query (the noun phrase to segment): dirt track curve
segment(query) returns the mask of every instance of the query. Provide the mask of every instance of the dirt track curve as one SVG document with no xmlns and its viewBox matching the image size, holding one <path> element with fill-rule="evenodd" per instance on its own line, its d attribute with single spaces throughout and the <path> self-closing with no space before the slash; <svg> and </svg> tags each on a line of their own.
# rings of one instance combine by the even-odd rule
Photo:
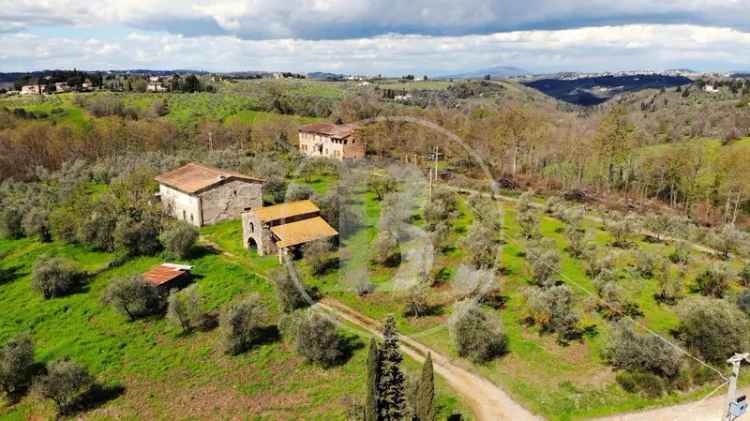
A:
<svg viewBox="0 0 750 421">
<path fill-rule="evenodd" d="M 456 393 L 460 394 L 471 407 L 475 417 L 480 421 L 529 420 L 542 420 L 535 416 L 515 402 L 501 389 L 489 381 L 454 364 L 445 356 L 419 343 L 407 336 L 400 335 L 401 350 L 420 363 L 424 361 L 427 354 L 431 354 L 435 371 L 446 380 Z M 330 313 L 359 327 L 371 335 L 382 339 L 380 323 L 356 312 L 343 304 L 331 299 L 324 299 L 316 305 Z"/>
</svg>

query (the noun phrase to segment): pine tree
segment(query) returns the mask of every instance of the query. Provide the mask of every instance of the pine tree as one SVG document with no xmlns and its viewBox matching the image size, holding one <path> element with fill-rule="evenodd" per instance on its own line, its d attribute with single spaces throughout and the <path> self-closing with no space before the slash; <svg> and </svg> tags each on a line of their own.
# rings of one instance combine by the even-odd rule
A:
<svg viewBox="0 0 750 421">
<path fill-rule="evenodd" d="M 433 399 L 434 401 L 434 382 L 433 365 L 430 353 L 429 352 L 423 365 L 420 379 L 417 385 L 416 394 L 416 398 L 414 404 L 414 414 L 416 419 L 420 421 L 433 421 L 435 417 Z"/>
<path fill-rule="evenodd" d="M 367 374 L 368 378 L 367 385 L 367 394 L 365 412 L 365 421 L 378 421 L 378 393 L 377 389 L 380 376 L 380 362 L 378 345 L 376 340 L 372 337 L 370 344 L 367 366 Z"/>
<path fill-rule="evenodd" d="M 401 420 L 405 415 L 405 377 L 400 367 L 403 357 L 399 350 L 399 341 L 394 318 L 390 315 L 386 321 L 383 334 L 384 342 L 379 354 L 380 374 L 378 389 L 378 421 L 388 421 Z"/>
</svg>

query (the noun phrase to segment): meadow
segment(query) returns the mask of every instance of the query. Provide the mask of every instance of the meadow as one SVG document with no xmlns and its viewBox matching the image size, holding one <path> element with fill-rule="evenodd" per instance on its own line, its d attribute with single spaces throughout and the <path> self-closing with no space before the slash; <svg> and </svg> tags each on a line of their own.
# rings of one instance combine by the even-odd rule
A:
<svg viewBox="0 0 750 421">
<path fill-rule="evenodd" d="M 4 309 L 0 323 L 0 344 L 21 332 L 31 332 L 36 346 L 36 360 L 41 363 L 68 357 L 88 368 L 111 393 L 107 400 L 95 403 L 89 411 L 75 415 L 90 419 L 145 419 L 234 418 L 239 414 L 256 420 L 345 420 L 351 400 L 364 400 L 368 336 L 342 324 L 341 333 L 355 345 L 349 360 L 328 370 L 306 362 L 281 340 L 269 340 L 238 356 L 228 356 L 223 353 L 218 329 L 206 332 L 198 331 L 186 335 L 159 315 L 130 323 L 102 301 L 105 289 L 113 280 L 141 273 L 166 259 L 161 255 L 130 259 L 120 266 L 109 267 L 116 255 L 92 251 L 86 247 L 55 242 L 45 243 L 27 239 L 0 241 L 0 268 L 13 270 L 14 278 L 0 286 L 0 308 Z M 278 264 L 275 256 L 261 257 L 241 247 L 238 220 L 202 228 L 201 245 L 196 246 L 190 258 L 178 262 L 192 265 L 195 282 L 202 297 L 205 311 L 216 314 L 230 303 L 257 293 L 269 308 L 269 324 L 273 325 L 281 314 L 273 283 L 265 277 Z M 45 300 L 30 288 L 31 269 L 36 259 L 44 255 L 65 257 L 78 262 L 92 277 L 81 290 L 69 296 Z M 15 405 L 0 405 L 0 419 L 55 418 L 53 405 L 32 393 Z M 437 407 L 441 417 L 463 412 L 465 419 L 471 419 L 470 413 L 441 379 L 437 378 Z M 407 358 L 404 369 L 413 374 L 418 373 L 422 366 Z M 225 254 L 213 248 L 213 244 L 220 245 Z"/>
<path fill-rule="evenodd" d="M 454 244 L 435 257 L 433 271 L 441 270 L 442 281 L 430 289 L 429 300 L 435 311 L 424 317 L 405 317 L 403 311 L 406 301 L 403 292 L 393 288 L 393 281 L 399 269 L 375 264 L 369 261 L 372 242 L 377 235 L 381 203 L 373 192 L 362 185 L 355 191 L 355 201 L 363 218 L 361 228 L 343 241 L 336 255 L 340 265 L 320 276 L 313 275 L 302 260 L 298 262 L 307 274 L 306 282 L 319 288 L 323 293 L 376 320 L 382 320 L 388 313 L 396 316 L 400 330 L 501 386 L 517 400 L 534 412 L 554 420 L 584 419 L 699 399 L 719 384 L 716 373 L 703 373 L 707 382 L 683 392 L 673 391 L 656 398 L 625 391 L 615 380 L 616 372 L 607 362 L 602 353 L 610 341 L 611 320 L 595 309 L 597 301 L 594 282 L 587 273 L 584 262 L 570 254 L 568 241 L 562 233 L 566 223 L 548 214 L 541 215 L 539 228 L 543 237 L 553 240 L 562 258 L 560 279 L 574 291 L 574 309 L 579 315 L 583 335 L 577 340 L 561 344 L 554 334 L 544 332 L 527 321 L 528 311 L 523 292 L 533 284 L 525 255 L 528 242 L 521 239 L 514 204 L 503 203 L 501 274 L 498 280 L 502 304 L 499 308 L 486 307 L 501 320 L 509 343 L 507 354 L 486 364 L 476 364 L 461 358 L 456 352 L 446 324 L 456 298 L 451 285 L 456 267 L 465 259 L 465 251 L 459 246 L 474 218 L 463 195 L 458 197 L 460 215 L 454 220 L 449 243 Z M 636 304 L 641 315 L 636 317 L 637 322 L 674 342 L 673 332 L 680 324 L 673 305 L 657 300 L 657 279 L 639 275 L 635 269 L 634 251 L 643 250 L 655 256 L 666 257 L 674 251 L 675 243 L 658 241 L 642 235 L 633 235 L 629 248 L 614 247 L 612 236 L 601 223 L 587 220 L 584 227 L 591 233 L 596 252 L 614 256 L 620 286 L 627 301 Z M 269 270 L 277 264 L 273 259 L 257 257 L 239 245 L 239 222 L 227 222 L 212 228 L 206 235 L 226 250 L 239 254 L 261 270 Z M 687 296 L 698 295 L 694 280 L 702 270 L 721 260 L 717 257 L 693 250 L 684 275 Z M 363 296 L 357 293 L 354 282 L 364 272 L 375 287 L 375 291 Z M 733 297 L 742 289 L 734 283 L 727 294 Z M 729 263 L 736 272 L 742 268 L 742 261 L 734 260 Z M 402 256 L 408 256 L 410 244 L 401 244 Z M 422 222 L 418 212 L 412 220 L 418 228 Z M 538 197 L 534 200 L 540 203 L 545 199 Z"/>
</svg>

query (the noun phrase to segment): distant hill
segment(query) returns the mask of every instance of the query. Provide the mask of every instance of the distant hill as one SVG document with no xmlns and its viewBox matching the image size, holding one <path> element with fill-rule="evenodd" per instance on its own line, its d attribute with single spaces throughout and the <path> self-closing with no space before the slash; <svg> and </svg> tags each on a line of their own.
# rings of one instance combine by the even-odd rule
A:
<svg viewBox="0 0 750 421">
<path fill-rule="evenodd" d="M 342 74 L 331 73 L 327 72 L 311 72 L 306 74 L 310 79 L 321 80 L 343 80 L 346 76 Z"/>
<path fill-rule="evenodd" d="M 505 79 L 528 74 L 527 70 L 511 66 L 494 66 L 496 67 L 487 68 L 469 72 L 450 75 L 439 76 L 434 78 L 443 80 L 448 79 L 468 80 L 477 79 L 482 79 L 489 75 L 490 75 L 491 79 Z"/>
<path fill-rule="evenodd" d="M 631 75 L 617 76 L 613 75 L 573 78 L 557 78 L 551 77 L 522 82 L 527 86 L 535 89 L 547 95 L 569 103 L 585 106 L 598 105 L 619 94 L 640 91 L 646 89 L 656 89 L 673 87 L 691 84 L 691 80 L 686 77 L 660 74 L 644 74 L 642 75 Z"/>
</svg>

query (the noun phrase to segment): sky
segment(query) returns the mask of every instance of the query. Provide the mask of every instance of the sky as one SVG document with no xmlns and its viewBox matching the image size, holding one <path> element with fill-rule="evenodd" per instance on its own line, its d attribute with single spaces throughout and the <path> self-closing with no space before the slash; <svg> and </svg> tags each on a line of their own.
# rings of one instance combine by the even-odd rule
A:
<svg viewBox="0 0 750 421">
<path fill-rule="evenodd" d="M 110 0 L 102 2 L 74 0 L 0 0 L 0 72 L 77 68 L 89 70 L 126 69 L 191 69 L 213 71 L 237 71 L 250 70 L 399 75 L 412 74 L 436 76 L 500 66 L 512 66 L 536 73 L 564 71 L 601 71 L 688 68 L 703 71 L 750 70 L 750 0 L 405 0 Z"/>
</svg>

